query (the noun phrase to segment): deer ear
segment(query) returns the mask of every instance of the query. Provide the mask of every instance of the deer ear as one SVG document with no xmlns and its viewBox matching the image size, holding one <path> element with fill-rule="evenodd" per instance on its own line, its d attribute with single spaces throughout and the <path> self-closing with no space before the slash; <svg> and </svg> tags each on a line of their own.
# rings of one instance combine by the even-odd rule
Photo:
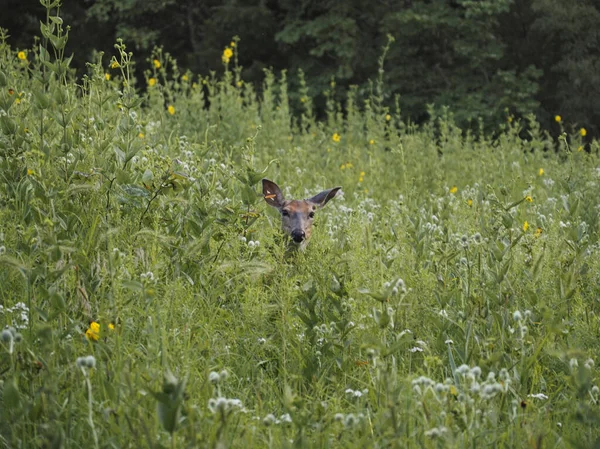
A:
<svg viewBox="0 0 600 449">
<path fill-rule="evenodd" d="M 262 179 L 263 195 L 265 200 L 270 206 L 275 207 L 279 209 L 282 207 L 285 200 L 283 195 L 279 187 L 273 182 L 267 179 Z"/>
<path fill-rule="evenodd" d="M 320 208 L 324 207 L 328 202 L 338 194 L 338 192 L 341 192 L 341 187 L 335 187 L 335 188 L 323 191 L 318 194 L 307 200 L 315 205 Z"/>
</svg>

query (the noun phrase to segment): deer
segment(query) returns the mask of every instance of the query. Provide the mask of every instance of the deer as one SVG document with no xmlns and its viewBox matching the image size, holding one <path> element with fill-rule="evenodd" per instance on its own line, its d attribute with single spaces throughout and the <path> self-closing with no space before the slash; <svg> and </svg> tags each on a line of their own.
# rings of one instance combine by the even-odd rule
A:
<svg viewBox="0 0 600 449">
<path fill-rule="evenodd" d="M 286 200 L 278 185 L 272 181 L 266 179 L 262 179 L 263 193 L 264 198 L 267 204 L 278 209 L 281 215 L 282 230 L 290 238 L 290 248 L 303 250 L 306 248 L 312 232 L 312 226 L 316 210 L 322 208 L 333 198 L 341 192 L 341 187 L 337 187 L 323 191 L 308 199 L 298 200 Z"/>
</svg>

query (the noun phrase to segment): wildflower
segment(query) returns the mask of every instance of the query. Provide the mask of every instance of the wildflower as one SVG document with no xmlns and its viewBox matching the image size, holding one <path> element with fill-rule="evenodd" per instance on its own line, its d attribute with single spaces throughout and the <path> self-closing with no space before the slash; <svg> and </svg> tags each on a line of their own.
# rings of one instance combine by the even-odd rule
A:
<svg viewBox="0 0 600 449">
<path fill-rule="evenodd" d="M 143 139 L 145 136 L 143 132 L 140 132 L 138 135 L 139 138 Z"/>
<path fill-rule="evenodd" d="M 185 74 L 181 77 L 182 81 L 186 81 L 186 83 L 189 79 L 188 75 L 186 74 Z"/>
<path fill-rule="evenodd" d="M 580 128 L 579 133 L 582 137 L 585 137 L 587 134 L 587 130 L 584 128 Z"/>
<path fill-rule="evenodd" d="M 375 144 L 375 140 L 374 139 L 370 139 L 369 141 L 369 145 L 373 145 Z"/>
<path fill-rule="evenodd" d="M 109 323 L 108 327 L 110 330 L 114 330 L 115 329 L 115 325 L 113 323 Z"/>
<path fill-rule="evenodd" d="M 453 194 L 457 193 L 458 189 L 456 186 L 454 186 L 448 191 L 452 194 Z"/>
<path fill-rule="evenodd" d="M 390 121 L 391 120 L 391 116 L 390 114 L 386 114 L 385 119 L 386 121 Z"/>
<path fill-rule="evenodd" d="M 35 173 L 33 169 L 28 168 L 27 171 L 27 175 L 30 176 L 34 175 Z"/>
<path fill-rule="evenodd" d="M 22 60 L 26 60 L 27 57 L 25 52 L 23 51 L 19 51 L 17 55 L 18 59 Z"/>
<path fill-rule="evenodd" d="M 535 232 L 534 235 L 535 237 L 539 237 L 542 233 L 543 231 L 541 227 L 538 227 Z"/>
<path fill-rule="evenodd" d="M 233 51 L 228 47 L 226 47 L 222 55 L 222 59 L 225 64 L 229 63 L 230 60 L 233 55 Z"/>
<path fill-rule="evenodd" d="M 519 321 L 522 320 L 522 315 L 520 311 L 518 310 L 516 310 L 513 314 L 513 318 L 515 321 Z"/>
<path fill-rule="evenodd" d="M 236 44 L 233 40 L 230 44 L 231 49 L 232 48 L 235 48 Z"/>
<path fill-rule="evenodd" d="M 340 142 L 341 138 L 341 137 L 338 133 L 334 133 L 332 137 L 332 140 L 337 143 Z"/>
<path fill-rule="evenodd" d="M 554 118 L 555 122 L 560 123 L 562 121 L 562 117 L 560 115 L 556 115 Z"/>
<path fill-rule="evenodd" d="M 305 103 L 306 101 L 306 97 L 301 97 L 300 100 L 301 103 Z"/>
<path fill-rule="evenodd" d="M 268 414 L 263 420 L 263 424 L 267 426 L 269 426 L 275 423 L 276 421 L 276 419 L 274 415 L 272 414 Z"/>
<path fill-rule="evenodd" d="M 523 230 L 525 233 L 529 229 L 529 225 L 528 221 L 525 221 L 523 225 Z"/>
<path fill-rule="evenodd" d="M 508 116 L 507 119 L 508 123 L 512 123 L 513 121 L 513 116 L 511 115 L 512 116 Z"/>
<path fill-rule="evenodd" d="M 528 194 L 525 198 L 526 201 L 531 203 L 532 201 L 533 203 L 533 200 L 531 196 L 529 195 Z"/>
<path fill-rule="evenodd" d="M 578 146 L 577 152 L 578 151 L 579 152 L 583 151 L 583 146 Z"/>
<path fill-rule="evenodd" d="M 359 182 L 363 182 L 365 174 L 365 173 L 364 171 L 360 172 L 359 181 Z"/>
<path fill-rule="evenodd" d="M 243 82 L 244 81 L 241 80 L 237 81 L 236 85 L 239 87 L 242 87 L 243 86 Z"/>
<path fill-rule="evenodd" d="M 88 340 L 98 341 L 100 337 L 100 324 L 94 321 L 92 321 L 89 326 L 89 327 L 86 332 L 86 336 Z"/>
<path fill-rule="evenodd" d="M 544 169 L 542 168 L 540 168 L 538 172 L 539 177 L 540 176 L 544 175 Z"/>
<path fill-rule="evenodd" d="M 115 59 L 111 64 L 110 67 L 111 69 L 115 69 L 120 67 L 119 61 L 118 63 Z"/>
<path fill-rule="evenodd" d="M 155 69 L 159 69 L 161 67 L 161 63 L 158 59 L 154 59 L 153 62 L 153 66 L 154 64 Z"/>
<path fill-rule="evenodd" d="M 148 84 L 151 88 L 152 87 L 156 84 L 157 81 L 156 78 L 153 77 L 148 79 Z"/>
<path fill-rule="evenodd" d="M 175 107 L 173 105 L 169 105 L 167 110 L 170 115 L 174 115 L 175 113 Z"/>
<path fill-rule="evenodd" d="M 112 76 L 108 73 L 105 73 L 105 79 L 106 81 L 110 81 L 111 77 Z"/>
<path fill-rule="evenodd" d="M 218 384 L 220 382 L 221 378 L 219 374 L 220 373 L 214 372 L 216 371 L 211 371 L 209 374 L 209 382 L 214 384 Z"/>
<path fill-rule="evenodd" d="M 472 199 L 468 199 L 467 202 L 468 206 L 471 207 L 472 207 L 473 203 L 473 200 Z"/>
</svg>

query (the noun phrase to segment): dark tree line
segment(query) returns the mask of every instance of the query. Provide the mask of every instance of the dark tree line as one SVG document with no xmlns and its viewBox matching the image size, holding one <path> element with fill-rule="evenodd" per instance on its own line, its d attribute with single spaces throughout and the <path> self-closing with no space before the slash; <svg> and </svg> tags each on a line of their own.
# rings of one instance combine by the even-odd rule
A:
<svg viewBox="0 0 600 449">
<path fill-rule="evenodd" d="M 313 96 L 327 89 L 334 76 L 338 87 L 358 86 L 359 92 L 368 93 L 370 79 L 377 78 L 378 59 L 389 34 L 396 38 L 386 58 L 385 76 L 387 100 L 399 93 L 404 116 L 417 122 L 426 117 L 427 104 L 450 105 L 460 123 L 471 126 L 479 117 L 490 125 L 506 120 L 506 110 L 517 116 L 532 112 L 548 127 L 554 126 L 553 117 L 558 114 L 574 126 L 583 126 L 597 134 L 600 113 L 600 0 L 147 0 L 65 0 L 60 14 L 71 27 L 69 49 L 76 54 L 77 65 L 82 68 L 94 49 L 112 53 L 114 43 L 119 36 L 137 54 L 139 63 L 155 45 L 160 45 L 177 58 L 180 66 L 202 74 L 223 69 L 221 54 L 233 36 L 239 36 L 239 62 L 244 68 L 243 79 L 261 84 L 264 68 L 287 69 L 293 83 L 295 70 L 302 68 Z M 45 13 L 38 0 L 3 0 L 0 26 L 9 30 L 12 46 L 30 47 Z"/>
</svg>

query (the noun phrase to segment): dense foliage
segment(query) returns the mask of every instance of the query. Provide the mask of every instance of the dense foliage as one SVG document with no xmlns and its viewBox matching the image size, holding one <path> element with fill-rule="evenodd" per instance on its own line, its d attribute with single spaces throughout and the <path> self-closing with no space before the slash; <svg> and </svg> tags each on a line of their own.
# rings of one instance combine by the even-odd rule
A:
<svg viewBox="0 0 600 449">
<path fill-rule="evenodd" d="M 182 66 L 196 73 L 208 74 L 210 70 L 222 71 L 221 54 L 233 36 L 240 36 L 240 63 L 244 68 L 244 79 L 259 87 L 265 68 L 295 72 L 301 68 L 316 99 L 319 113 L 324 112 L 324 94 L 333 76 L 343 92 L 351 85 L 357 85 L 361 101 L 369 97 L 370 85 L 380 52 L 389 34 L 396 39 L 387 58 L 385 101 L 391 106 L 395 95 L 401 95 L 404 117 L 420 124 L 428 118 L 425 105 L 451 106 L 461 127 L 474 126 L 479 119 L 492 128 L 506 119 L 506 110 L 521 117 L 532 111 L 545 128 L 557 132 L 553 117 L 558 114 L 596 134 L 599 121 L 599 34 L 593 31 L 600 26 L 600 5 L 589 0 L 390 0 L 374 1 L 352 0 L 204 0 L 199 2 L 195 0 L 71 0 L 63 3 L 61 14 L 72 27 L 68 54 L 75 52 L 80 70 L 94 49 L 113 53 L 112 45 L 119 37 L 137 52 L 148 52 L 157 44 L 174 55 Z M 30 47 L 44 11 L 38 0 L 8 0 L 10 13 L 0 16 L 0 26 L 11 29 L 13 48 Z M 299 110 L 298 97 L 293 97 L 292 109 Z"/>
<path fill-rule="evenodd" d="M 315 121 L 313 91 L 302 76 L 292 76 L 299 90 L 289 90 L 286 72 L 266 72 L 259 95 L 237 70 L 238 46 L 223 52 L 224 75 L 200 77 L 180 72 L 172 58 L 157 49 L 148 60 L 148 70 L 138 82 L 132 75 L 133 55 L 119 42 L 113 60 L 94 60 L 81 80 L 71 76 L 63 20 L 51 13 L 42 25 L 41 46 L 14 50 L 0 36 L 0 447 L 303 448 L 407 447 L 588 448 L 600 444 L 600 392 L 598 385 L 600 290 L 599 198 L 600 162 L 595 139 L 584 152 L 583 129 L 551 138 L 532 117 L 508 119 L 492 136 L 462 131 L 449 111 L 430 108 L 430 119 L 419 128 L 404 121 L 399 106 L 385 106 L 384 68 L 360 109 L 356 88 L 345 92 L 345 114 L 335 94 L 335 82 L 327 87 L 326 120 Z M 312 241 L 305 252 L 288 253 L 275 211 L 264 203 L 258 188 L 263 175 L 279 182 L 288 197 L 303 198 L 339 184 L 346 193 L 318 211 Z M 290 114 L 291 95 L 296 96 L 303 111 L 296 120 Z"/>
</svg>

